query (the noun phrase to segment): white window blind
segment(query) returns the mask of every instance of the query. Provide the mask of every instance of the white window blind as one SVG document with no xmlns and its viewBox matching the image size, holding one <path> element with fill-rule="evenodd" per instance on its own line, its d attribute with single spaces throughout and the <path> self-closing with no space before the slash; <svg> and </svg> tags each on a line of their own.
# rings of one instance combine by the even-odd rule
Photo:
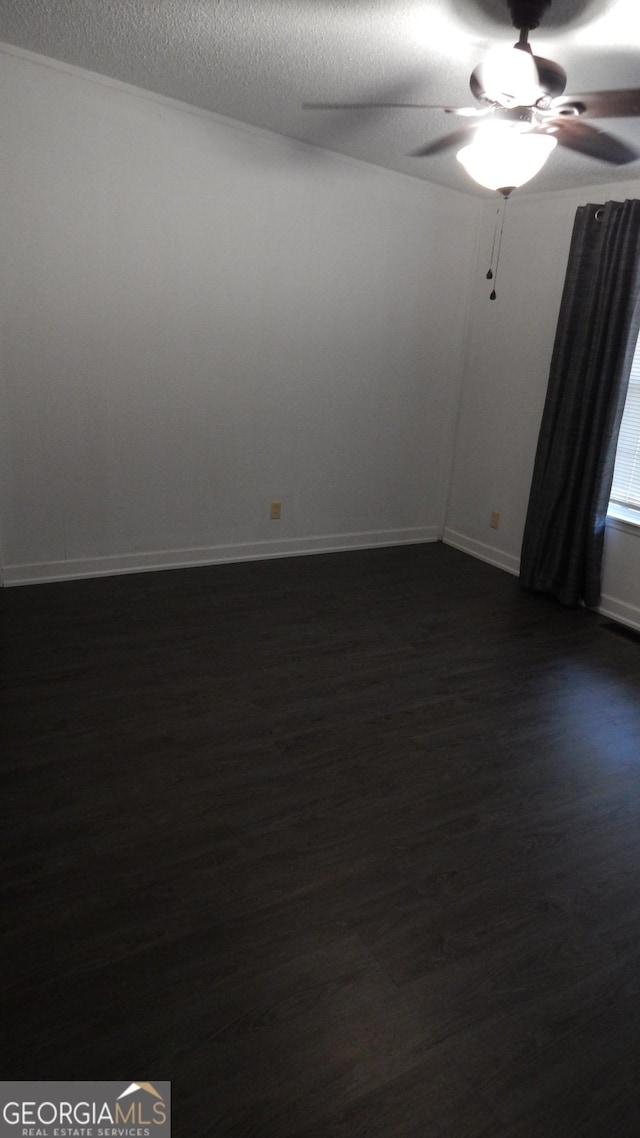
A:
<svg viewBox="0 0 640 1138">
<path fill-rule="evenodd" d="M 617 448 L 612 488 L 610 498 L 611 502 L 632 509 L 638 510 L 640 519 L 640 335 L 636 345 Z"/>
</svg>

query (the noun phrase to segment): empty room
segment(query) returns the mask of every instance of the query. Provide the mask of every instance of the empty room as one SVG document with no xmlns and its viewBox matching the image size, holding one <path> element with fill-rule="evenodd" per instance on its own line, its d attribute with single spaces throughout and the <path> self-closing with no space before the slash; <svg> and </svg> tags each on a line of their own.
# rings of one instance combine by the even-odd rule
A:
<svg viewBox="0 0 640 1138">
<path fill-rule="evenodd" d="M 217 1138 L 638 1138 L 640 1121 L 640 347 L 640 23 L 627 0 L 0 0 L 1 186 L 0 466 L 2 821 L 2 1135 Z"/>
</svg>

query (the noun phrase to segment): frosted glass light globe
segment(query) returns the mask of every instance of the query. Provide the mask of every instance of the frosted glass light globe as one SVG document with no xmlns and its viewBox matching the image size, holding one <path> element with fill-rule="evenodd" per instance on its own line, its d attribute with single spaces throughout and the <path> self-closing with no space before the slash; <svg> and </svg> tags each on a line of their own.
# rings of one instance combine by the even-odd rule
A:
<svg viewBox="0 0 640 1138">
<path fill-rule="evenodd" d="M 476 182 L 488 189 L 502 191 L 514 189 L 526 183 L 540 171 L 557 144 L 556 138 L 549 134 L 534 134 L 510 124 L 497 124 L 480 128 L 473 143 L 461 149 L 457 154 L 457 158 Z"/>
</svg>

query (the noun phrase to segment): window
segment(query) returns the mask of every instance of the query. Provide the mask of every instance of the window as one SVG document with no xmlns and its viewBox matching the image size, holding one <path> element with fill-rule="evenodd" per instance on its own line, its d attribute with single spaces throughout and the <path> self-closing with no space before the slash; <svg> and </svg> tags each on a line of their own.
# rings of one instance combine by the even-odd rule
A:
<svg viewBox="0 0 640 1138">
<path fill-rule="evenodd" d="M 610 499 L 612 514 L 640 525 L 640 335 L 636 346 L 630 374 L 629 384 L 617 447 L 613 481 Z"/>
</svg>

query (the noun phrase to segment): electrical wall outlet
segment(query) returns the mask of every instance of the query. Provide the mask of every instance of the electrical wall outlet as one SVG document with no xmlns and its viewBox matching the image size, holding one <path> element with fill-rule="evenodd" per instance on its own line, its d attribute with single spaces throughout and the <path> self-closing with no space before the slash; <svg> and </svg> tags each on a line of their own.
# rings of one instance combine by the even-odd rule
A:
<svg viewBox="0 0 640 1138">
<path fill-rule="evenodd" d="M 270 508 L 270 520 L 280 520 L 282 515 L 282 503 L 279 501 L 272 501 Z"/>
<path fill-rule="evenodd" d="M 500 511 L 493 511 L 491 515 L 490 524 L 491 529 L 498 529 L 500 522 Z"/>
</svg>

